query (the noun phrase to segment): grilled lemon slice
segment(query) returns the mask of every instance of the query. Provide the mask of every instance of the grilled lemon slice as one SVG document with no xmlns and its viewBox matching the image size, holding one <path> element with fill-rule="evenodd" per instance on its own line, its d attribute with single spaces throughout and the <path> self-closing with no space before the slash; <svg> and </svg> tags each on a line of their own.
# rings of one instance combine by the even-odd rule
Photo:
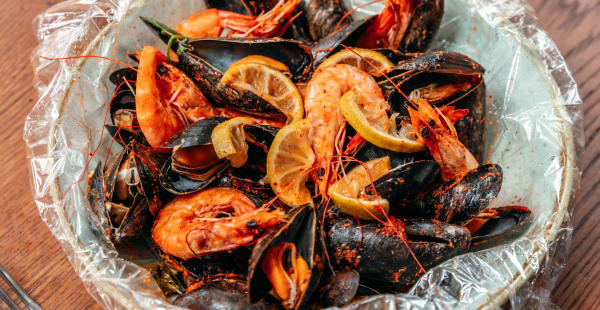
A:
<svg viewBox="0 0 600 310">
<path fill-rule="evenodd" d="M 409 124 L 405 124 L 396 135 L 383 131 L 370 122 L 366 115 L 369 111 L 364 111 L 359 107 L 367 105 L 360 104 L 362 100 L 361 96 L 353 91 L 349 91 L 344 95 L 340 101 L 340 108 L 345 118 L 348 122 L 364 139 L 373 144 L 380 147 L 397 152 L 411 153 L 423 150 L 425 146 L 423 142 L 419 140 Z"/>
<path fill-rule="evenodd" d="M 361 192 L 361 190 L 386 173 L 391 169 L 390 159 L 387 156 L 369 161 L 354 168 L 345 174 L 345 176 L 330 186 L 329 191 L 330 196 L 341 212 L 362 219 L 384 218 L 389 212 L 389 201 L 380 197 L 367 195 Z"/>
<path fill-rule="evenodd" d="M 225 158 L 229 160 L 232 166 L 237 168 L 243 166 L 246 162 L 248 158 L 248 145 L 246 141 L 246 136 L 244 130 L 244 126 L 248 125 L 252 125 L 256 123 L 253 119 L 246 117 L 236 117 L 219 124 L 213 130 L 211 136 L 212 145 L 219 159 Z"/>
<path fill-rule="evenodd" d="M 382 72 L 390 71 L 395 65 L 386 57 L 382 54 L 373 50 L 357 48 L 352 48 L 352 50 L 345 49 L 329 57 L 322 63 L 318 66 L 317 70 L 321 68 L 332 66 L 338 64 L 346 64 L 354 66 L 374 76 L 380 76 Z"/>
<path fill-rule="evenodd" d="M 304 115 L 303 100 L 298 90 L 292 81 L 283 73 L 264 64 L 249 62 L 239 62 L 230 66 L 221 79 L 221 83 L 226 84 L 239 91 L 248 91 L 254 93 L 268 102 L 280 111 L 286 116 L 288 124 L 296 120 L 301 119 Z"/>
<path fill-rule="evenodd" d="M 309 140 L 309 136 L 311 127 L 308 119 L 303 119 L 294 122 L 280 129 L 275 138 L 268 152 L 267 159 L 267 175 L 272 188 L 282 202 L 290 206 L 298 206 L 312 203 L 312 197 L 310 191 L 304 186 L 309 176 L 309 170 L 313 165 L 315 161 L 315 156 L 313 152 Z"/>
</svg>

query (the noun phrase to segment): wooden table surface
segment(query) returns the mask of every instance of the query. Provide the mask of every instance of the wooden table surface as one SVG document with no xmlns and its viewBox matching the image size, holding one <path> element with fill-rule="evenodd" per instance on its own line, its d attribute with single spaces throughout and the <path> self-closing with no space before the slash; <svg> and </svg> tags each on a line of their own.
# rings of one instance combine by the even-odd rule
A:
<svg viewBox="0 0 600 310">
<path fill-rule="evenodd" d="M 36 43 L 32 30 L 31 18 L 59 1 L 55 0 L 2 0 L 0 12 L 0 23 L 3 34 L 0 38 L 0 99 L 0 153 L 2 157 L 0 161 L 0 262 L 45 309 L 100 309 L 99 305 L 88 295 L 57 242 L 39 217 L 29 186 L 29 165 L 25 157 L 25 146 L 22 139 L 23 121 L 38 98 L 32 87 L 32 71 L 29 61 L 30 54 Z M 541 24 L 550 34 L 565 57 L 579 85 L 580 94 L 584 102 L 586 141 L 587 148 L 582 157 L 583 181 L 572 219 L 575 230 L 567 266 L 560 277 L 552 294 L 552 301 L 562 309 L 594 309 L 600 307 L 600 241 L 600 230 L 595 228 L 600 221 L 600 192 L 597 188 L 600 184 L 600 135 L 600 122 L 596 120 L 600 115 L 600 57 L 600 28 L 597 23 L 600 10 L 600 0 L 531 0 Z M 3 282 L 0 287 L 7 289 Z"/>
</svg>

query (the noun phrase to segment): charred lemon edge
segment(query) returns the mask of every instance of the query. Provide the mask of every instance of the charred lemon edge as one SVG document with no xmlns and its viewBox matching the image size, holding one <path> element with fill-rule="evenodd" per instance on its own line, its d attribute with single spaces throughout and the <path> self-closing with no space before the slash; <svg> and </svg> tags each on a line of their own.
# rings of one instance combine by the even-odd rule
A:
<svg viewBox="0 0 600 310">
<path fill-rule="evenodd" d="M 357 104 L 357 95 L 351 90 L 344 94 L 340 101 L 340 108 L 344 117 L 353 128 L 367 141 L 379 147 L 397 152 L 410 153 L 418 152 L 423 150 L 426 146 L 421 141 L 400 137 L 394 136 L 388 133 L 383 132 L 376 129 L 370 124 Z"/>
<path fill-rule="evenodd" d="M 244 62 L 240 62 L 233 64 L 224 72 L 220 81 L 221 84 L 226 84 L 237 90 L 250 91 L 262 98 L 284 114 L 287 118 L 287 124 L 289 124 L 304 117 L 304 105 L 302 97 L 296 86 L 291 79 L 282 72 L 264 64 L 253 62 Z M 279 81 L 285 84 L 285 86 L 292 96 L 291 100 L 295 102 L 293 109 L 288 110 L 284 110 L 280 103 L 275 103 L 270 101 L 265 98 L 265 93 L 258 89 L 253 87 L 253 89 L 237 89 L 232 83 L 236 78 L 235 71 L 245 71 L 251 68 L 259 68 L 259 70 L 266 71 L 270 75 L 276 76 Z M 271 95 L 267 93 L 266 95 Z"/>
<path fill-rule="evenodd" d="M 361 219 L 368 220 L 373 220 L 374 216 L 380 219 L 384 219 L 389 212 L 389 201 L 381 197 L 370 200 L 354 197 L 350 197 L 341 192 L 345 179 L 343 178 L 338 180 L 329 187 L 328 194 L 342 213 Z M 345 177 L 357 175 L 358 176 L 366 174 L 365 167 L 373 175 L 364 177 L 368 178 L 372 177 L 374 181 L 389 171 L 391 168 L 389 157 L 385 157 L 374 159 L 364 163 L 364 165 L 357 166 L 347 172 Z M 368 187 L 369 183 L 363 185 Z"/>
<path fill-rule="evenodd" d="M 305 176 L 296 180 L 299 184 L 299 191 L 289 195 L 290 191 L 287 187 L 293 183 L 286 184 L 286 188 L 282 188 L 278 185 L 274 185 L 274 181 L 277 181 L 281 178 L 274 178 L 273 174 L 275 173 L 277 165 L 276 161 L 277 151 L 283 143 L 288 143 L 287 140 L 288 136 L 293 135 L 305 128 L 302 127 L 309 127 L 310 132 L 310 124 L 308 119 L 301 119 L 296 121 L 295 121 L 279 130 L 272 143 L 267 155 L 266 169 L 269 182 L 273 190 L 280 200 L 287 205 L 294 207 L 313 203 L 312 196 L 304 184 L 308 180 L 309 174 L 302 170 L 299 170 L 299 173 L 306 173 Z M 312 162 L 310 166 L 314 165 L 315 156 L 309 142 L 305 141 L 309 149 L 304 153 L 311 156 L 308 157 L 312 157 Z M 309 134 L 305 134 L 307 141 L 308 139 Z M 303 199 L 293 199 L 293 198 L 301 197 Z M 296 140 L 289 143 L 298 143 Z M 308 158 L 306 162 L 311 161 Z M 311 168 L 308 166 L 307 170 Z M 300 193 L 304 190 L 304 193 Z"/>
<path fill-rule="evenodd" d="M 335 65 L 341 63 L 342 60 L 350 58 L 363 58 L 369 61 L 373 64 L 374 62 L 381 65 L 376 68 L 372 68 L 380 75 L 379 70 L 386 72 L 393 69 L 394 65 L 387 57 L 380 53 L 376 51 L 368 49 L 358 48 L 353 48 L 350 50 L 344 49 L 332 55 L 325 60 L 318 66 L 316 70 Z"/>
</svg>

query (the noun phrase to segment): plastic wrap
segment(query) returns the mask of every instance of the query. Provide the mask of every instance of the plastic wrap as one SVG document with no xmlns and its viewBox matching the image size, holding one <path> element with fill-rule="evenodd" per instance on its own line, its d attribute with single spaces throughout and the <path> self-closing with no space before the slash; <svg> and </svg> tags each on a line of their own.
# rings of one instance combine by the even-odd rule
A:
<svg viewBox="0 0 600 310">
<path fill-rule="evenodd" d="M 532 209 L 534 219 L 524 235 L 497 247 L 456 257 L 428 271 L 407 294 L 375 296 L 347 307 L 365 309 L 485 309 L 499 307 L 508 300 L 514 309 L 549 308 L 551 291 L 566 260 L 572 229 L 570 225 L 570 206 L 578 187 L 581 172 L 578 166 L 578 154 L 583 145 L 581 101 L 574 81 L 554 43 L 538 25 L 527 4 L 518 0 L 446 0 L 446 13 L 432 49 L 439 50 L 448 49 L 466 53 L 486 68 L 487 97 L 486 160 L 503 166 L 505 179 L 495 206 L 514 204 L 526 205 Z M 106 159 L 110 137 L 102 133 L 105 114 L 112 91 L 107 75 L 119 66 L 101 59 L 83 58 L 57 61 L 45 60 L 41 56 L 52 58 L 88 55 L 106 56 L 127 62 L 127 54 L 149 44 L 162 46 L 138 19 L 139 15 L 153 16 L 172 26 L 190 13 L 205 8 L 201 0 L 183 0 L 174 5 L 170 1 L 150 0 L 71 0 L 50 8 L 34 21 L 39 44 L 32 57 L 35 74 L 34 86 L 41 96 L 26 120 L 24 134 L 31 165 L 31 186 L 41 216 L 64 249 L 75 270 L 92 296 L 106 309 L 161 308 L 176 308 L 168 303 L 148 271 L 120 257 L 116 250 L 90 232 L 85 189 L 89 173 L 98 161 Z M 377 6 L 360 9 L 356 14 L 367 14 Z M 367 1 L 347 0 L 354 5 Z"/>
</svg>

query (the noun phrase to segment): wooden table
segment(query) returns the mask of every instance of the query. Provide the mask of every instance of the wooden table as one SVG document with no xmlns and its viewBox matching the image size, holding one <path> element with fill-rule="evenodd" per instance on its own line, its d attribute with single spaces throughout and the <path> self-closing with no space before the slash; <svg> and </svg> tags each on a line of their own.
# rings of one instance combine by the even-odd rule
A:
<svg viewBox="0 0 600 310">
<path fill-rule="evenodd" d="M 0 164 L 0 261 L 39 303 L 46 309 L 100 309 L 99 305 L 87 294 L 84 287 L 76 275 L 59 245 L 39 217 L 29 186 L 29 165 L 25 157 L 25 148 L 22 138 L 23 120 L 38 98 L 32 87 L 32 71 L 29 61 L 31 50 L 36 44 L 32 31 L 31 21 L 33 17 L 59 0 L 3 0 L 0 11 L 0 22 L 3 34 L 0 38 L 0 97 L 2 101 L 0 109 L 0 153 L 2 157 Z M 588 147 L 580 163 L 584 170 L 582 186 L 572 219 L 575 230 L 568 264 L 558 281 L 552 295 L 552 301 L 564 309 L 590 309 L 600 307 L 600 241 L 600 230 L 595 229 L 600 221 L 600 193 L 597 188 L 600 184 L 600 134 L 600 122 L 596 120 L 600 115 L 600 57 L 598 51 L 600 47 L 600 29 L 596 22 L 600 12 L 600 2 L 596 0 L 531 0 L 541 23 L 555 41 L 565 57 L 580 86 L 580 94 L 584 101 L 586 140 Z"/>
</svg>

